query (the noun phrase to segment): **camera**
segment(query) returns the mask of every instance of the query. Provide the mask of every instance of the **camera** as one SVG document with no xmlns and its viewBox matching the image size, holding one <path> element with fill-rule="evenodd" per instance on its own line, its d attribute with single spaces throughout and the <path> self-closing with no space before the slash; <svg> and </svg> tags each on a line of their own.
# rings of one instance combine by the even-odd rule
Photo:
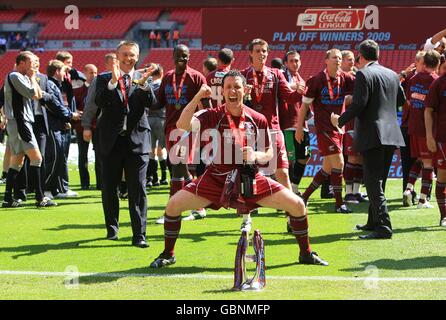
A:
<svg viewBox="0 0 446 320">
<path fill-rule="evenodd" d="M 257 189 L 255 176 L 257 172 L 257 171 L 256 167 L 252 165 L 244 164 L 240 172 L 241 188 L 241 195 L 246 198 L 254 197 L 257 193 Z"/>
</svg>

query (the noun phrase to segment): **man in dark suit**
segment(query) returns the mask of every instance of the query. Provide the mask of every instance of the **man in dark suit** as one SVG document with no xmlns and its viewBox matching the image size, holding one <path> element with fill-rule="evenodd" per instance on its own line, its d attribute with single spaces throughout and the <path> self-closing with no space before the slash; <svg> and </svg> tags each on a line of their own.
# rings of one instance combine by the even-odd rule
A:
<svg viewBox="0 0 446 320">
<path fill-rule="evenodd" d="M 146 184 L 146 174 L 148 162 L 148 153 L 150 149 L 150 128 L 146 114 L 146 109 L 156 102 L 153 91 L 147 80 L 154 68 L 148 68 L 144 75 L 137 72 L 133 69 L 139 58 L 139 47 L 137 43 L 124 41 L 119 44 L 116 52 L 117 58 L 114 62 L 112 72 L 99 75 L 96 82 L 96 95 L 95 102 L 102 111 L 97 123 L 98 142 L 101 146 L 100 155 L 103 164 L 102 173 L 102 199 L 107 231 L 107 239 L 116 240 L 118 236 L 119 199 L 117 193 L 117 189 L 124 168 L 126 181 L 128 182 L 128 200 L 133 234 L 132 245 L 140 247 L 148 247 L 145 238 L 147 213 Z"/>
<path fill-rule="evenodd" d="M 367 225 L 357 225 L 358 230 L 372 231 L 369 235 L 360 236 L 361 239 L 389 239 L 392 235 L 392 227 L 384 193 L 386 182 L 395 147 L 404 145 L 404 141 L 397 121 L 396 106 L 402 106 L 405 101 L 405 96 L 398 77 L 396 73 L 380 65 L 377 61 L 379 57 L 379 46 L 374 40 L 365 40 L 359 45 L 360 69 L 356 75 L 352 104 L 341 116 L 332 114 L 331 119 L 333 125 L 341 128 L 348 122 L 356 117 L 355 126 L 354 149 L 363 155 L 364 161 L 364 179 L 370 201 Z"/>
</svg>

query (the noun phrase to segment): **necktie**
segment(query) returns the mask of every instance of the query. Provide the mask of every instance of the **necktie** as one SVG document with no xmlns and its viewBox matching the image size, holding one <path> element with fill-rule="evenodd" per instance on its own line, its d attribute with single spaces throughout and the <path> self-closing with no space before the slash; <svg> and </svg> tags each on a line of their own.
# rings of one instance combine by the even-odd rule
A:
<svg viewBox="0 0 446 320">
<path fill-rule="evenodd" d="M 123 77 L 125 87 L 125 91 L 128 98 L 130 87 L 130 75 L 128 74 L 124 74 Z"/>
<path fill-rule="evenodd" d="M 128 100 L 130 88 L 130 76 L 129 74 L 125 74 L 121 77 L 123 77 L 123 79 L 126 95 Z M 123 129 L 121 133 L 125 135 L 127 133 L 125 133 L 127 129 L 127 121 L 126 116 L 128 113 L 128 108 L 126 105 L 124 109 L 124 113 L 125 117 L 124 118 Z"/>
</svg>

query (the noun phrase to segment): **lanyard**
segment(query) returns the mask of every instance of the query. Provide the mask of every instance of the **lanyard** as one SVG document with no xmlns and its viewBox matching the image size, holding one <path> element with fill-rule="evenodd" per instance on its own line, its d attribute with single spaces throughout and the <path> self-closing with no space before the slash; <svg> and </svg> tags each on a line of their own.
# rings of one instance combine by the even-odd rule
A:
<svg viewBox="0 0 446 320">
<path fill-rule="evenodd" d="M 325 68 L 324 72 L 326 76 L 327 83 L 329 94 L 330 100 L 336 100 L 339 98 L 340 92 L 340 73 L 338 72 L 336 73 L 337 89 L 337 95 L 335 98 L 334 95 L 331 78 L 330 77 L 328 74 L 327 68 L 326 70 Z"/>
<path fill-rule="evenodd" d="M 123 76 L 121 76 L 118 81 L 119 83 L 121 92 L 123 96 L 124 107 L 127 108 L 128 102 L 128 97 L 125 88 L 126 88 L 124 83 Z M 130 80 L 130 77 L 129 78 Z M 130 85 L 129 86 L 130 88 Z"/>
<path fill-rule="evenodd" d="M 238 144 L 243 147 L 246 146 L 247 140 L 246 142 L 245 125 L 245 120 L 246 118 L 244 110 L 242 108 L 242 115 L 241 113 L 238 129 L 237 129 L 234 121 L 229 111 L 225 108 L 225 113 L 231 130 L 235 139 L 235 143 Z"/>
<path fill-rule="evenodd" d="M 176 102 L 179 104 L 180 99 L 183 87 L 184 82 L 186 77 L 186 70 L 185 70 L 182 76 L 178 89 L 177 90 L 176 83 L 176 74 L 174 71 L 172 82 L 174 95 L 176 99 Z"/>
<path fill-rule="evenodd" d="M 259 89 L 258 77 L 257 79 L 257 74 L 254 68 L 252 68 L 253 76 L 253 85 L 255 92 L 257 103 L 260 103 L 263 93 L 267 79 L 267 69 L 265 66 L 262 71 L 263 71 L 263 77 L 261 86 Z"/>
</svg>

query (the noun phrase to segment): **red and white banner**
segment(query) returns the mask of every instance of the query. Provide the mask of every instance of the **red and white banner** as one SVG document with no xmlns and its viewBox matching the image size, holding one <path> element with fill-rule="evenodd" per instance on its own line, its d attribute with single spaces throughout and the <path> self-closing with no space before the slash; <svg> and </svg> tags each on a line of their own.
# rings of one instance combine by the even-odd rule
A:
<svg viewBox="0 0 446 320">
<path fill-rule="evenodd" d="M 305 12 L 298 15 L 297 26 L 301 26 L 303 31 L 326 30 L 363 30 L 366 12 L 366 8 L 363 9 L 306 9 Z"/>
</svg>

